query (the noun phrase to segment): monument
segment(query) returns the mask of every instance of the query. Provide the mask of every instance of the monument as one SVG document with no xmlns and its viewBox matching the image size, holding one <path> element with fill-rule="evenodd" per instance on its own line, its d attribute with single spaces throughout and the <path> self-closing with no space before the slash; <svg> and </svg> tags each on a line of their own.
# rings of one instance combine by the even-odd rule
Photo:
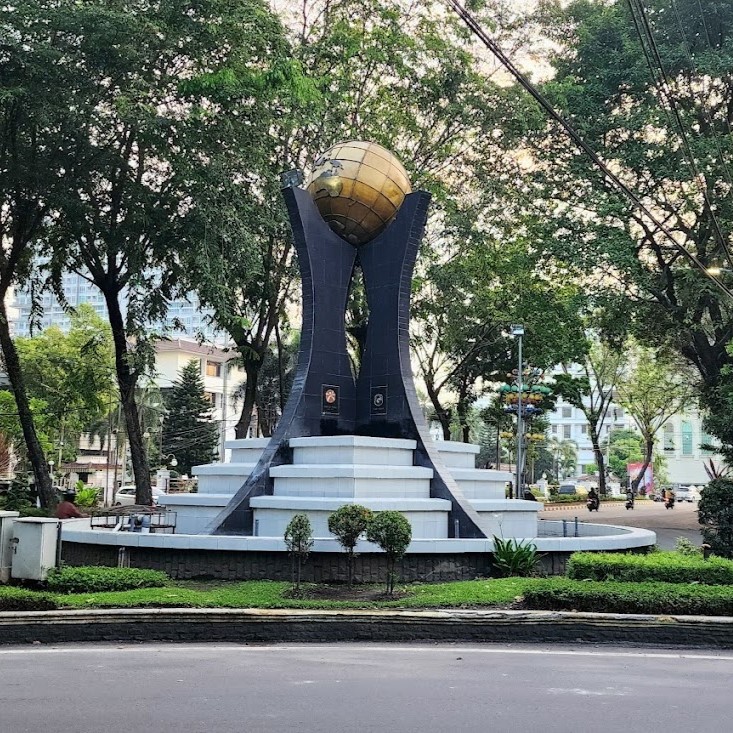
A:
<svg viewBox="0 0 733 733">
<path fill-rule="evenodd" d="M 426 221 L 430 197 L 425 191 L 412 192 L 407 172 L 393 154 L 375 143 L 354 141 L 337 144 L 316 159 L 306 190 L 287 186 L 283 192 L 294 237 L 302 282 L 302 328 L 297 368 L 292 390 L 277 428 L 245 483 L 209 527 L 209 532 L 221 534 L 254 534 L 252 499 L 273 493 L 272 469 L 292 462 L 291 440 L 305 437 L 354 435 L 416 442 L 414 465 L 431 470 L 430 497 L 450 502 L 447 537 L 484 538 L 479 517 L 451 476 L 433 442 L 415 392 L 409 354 L 409 313 L 412 273 Z M 347 349 L 345 317 L 348 296 L 357 263 L 362 270 L 369 310 L 366 344 L 358 374 L 354 376 Z"/>
</svg>

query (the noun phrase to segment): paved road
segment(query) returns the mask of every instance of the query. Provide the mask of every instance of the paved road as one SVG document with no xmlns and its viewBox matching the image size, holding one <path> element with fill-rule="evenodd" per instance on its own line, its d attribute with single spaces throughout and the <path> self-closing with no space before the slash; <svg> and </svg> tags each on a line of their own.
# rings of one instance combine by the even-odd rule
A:
<svg viewBox="0 0 733 733">
<path fill-rule="evenodd" d="M 489 731 L 528 733 L 608 733 L 612 732 L 677 733 L 730 730 L 733 708 L 729 685 L 733 670 L 733 654 L 693 652 L 618 650 L 591 647 L 561 648 L 448 645 L 380 646 L 347 644 L 327 646 L 97 646 L 0 650 L 0 733 L 135 733 L 146 732 L 225 733 L 244 731 L 256 733 L 386 733 L 485 733 Z"/>
<path fill-rule="evenodd" d="M 677 503 L 673 509 L 666 509 L 663 503 L 644 500 L 635 502 L 635 510 L 626 510 L 623 502 L 614 502 L 602 503 L 600 512 L 588 512 L 585 506 L 568 509 L 554 509 L 540 513 L 539 517 L 551 520 L 578 517 L 581 521 L 605 524 L 616 524 L 649 529 L 657 533 L 658 545 L 664 549 L 673 549 L 677 538 L 683 536 L 699 545 L 702 541 L 697 520 L 697 505 L 693 503 Z"/>
</svg>

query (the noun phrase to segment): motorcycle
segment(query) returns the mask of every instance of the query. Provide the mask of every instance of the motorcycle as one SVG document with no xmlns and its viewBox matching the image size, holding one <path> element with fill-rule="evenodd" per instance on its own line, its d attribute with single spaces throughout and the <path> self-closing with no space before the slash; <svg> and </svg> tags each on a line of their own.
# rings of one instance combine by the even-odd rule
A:
<svg viewBox="0 0 733 733">
<path fill-rule="evenodd" d="M 665 502 L 665 508 L 670 509 L 674 508 L 675 502 L 675 498 L 673 497 L 669 497 Z"/>
<path fill-rule="evenodd" d="M 627 500 L 625 504 L 625 508 L 628 510 L 633 510 L 634 508 L 634 499 L 632 495 L 628 494 L 627 495 Z"/>
<path fill-rule="evenodd" d="M 598 497 L 589 497 L 586 504 L 590 513 L 594 510 L 597 512 L 599 511 L 599 506 L 600 502 Z"/>
</svg>

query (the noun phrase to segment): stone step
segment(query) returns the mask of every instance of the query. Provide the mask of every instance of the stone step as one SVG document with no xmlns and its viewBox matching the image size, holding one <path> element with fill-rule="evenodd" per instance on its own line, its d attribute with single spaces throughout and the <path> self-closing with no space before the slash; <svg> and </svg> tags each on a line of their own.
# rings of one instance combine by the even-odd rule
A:
<svg viewBox="0 0 733 733">
<path fill-rule="evenodd" d="M 242 439 L 230 440 L 225 442 L 225 448 L 230 449 L 231 453 L 230 462 L 256 463 L 270 440 L 269 438 L 259 438 L 257 439 Z"/>
<path fill-rule="evenodd" d="M 504 477 L 511 475 L 506 472 L 481 469 L 457 468 L 453 467 L 448 470 L 461 489 L 465 497 L 470 500 L 475 499 L 500 500 L 506 499 L 505 488 L 506 480 L 511 480 Z"/>
<path fill-rule="evenodd" d="M 480 516 L 482 530 L 489 538 L 496 536 L 501 538 L 524 537 L 537 537 L 537 514 L 542 508 L 542 503 L 522 500 L 504 500 L 471 500 L 470 503 Z"/>
<path fill-rule="evenodd" d="M 319 464 L 310 465 L 284 465 L 271 468 L 270 475 L 274 481 L 274 494 L 278 496 L 329 497 L 346 499 L 363 497 L 380 498 L 430 498 L 430 483 L 433 473 L 432 469 L 410 466 L 385 466 L 338 464 L 329 465 Z"/>
<path fill-rule="evenodd" d="M 445 465 L 450 468 L 454 467 L 471 469 L 475 468 L 475 457 L 480 451 L 480 446 L 468 443 L 464 443 L 456 441 L 435 441 L 434 445 L 438 450 Z"/>
<path fill-rule="evenodd" d="M 275 536 L 282 537 L 294 513 L 303 513 L 309 518 L 314 537 L 333 537 L 328 529 L 328 517 L 341 506 L 352 502 L 331 499 L 261 496 L 250 499 L 254 511 L 255 531 L 258 536 Z M 379 512 L 388 509 L 400 511 L 410 523 L 414 539 L 443 538 L 447 537 L 447 518 L 450 507 L 450 502 L 438 499 L 407 500 L 403 499 L 391 500 L 390 499 L 359 500 L 358 503 Z"/>
<path fill-rule="evenodd" d="M 366 436 L 321 436 L 317 437 L 293 438 L 288 442 L 293 451 L 293 464 L 341 464 L 411 466 L 414 461 L 413 452 L 416 447 L 416 441 L 408 440 L 379 438 Z"/>
<path fill-rule="evenodd" d="M 246 481 L 256 464 L 252 463 L 219 463 L 202 466 L 194 466 L 191 472 L 198 477 L 198 494 L 226 494 L 233 495 Z"/>
</svg>

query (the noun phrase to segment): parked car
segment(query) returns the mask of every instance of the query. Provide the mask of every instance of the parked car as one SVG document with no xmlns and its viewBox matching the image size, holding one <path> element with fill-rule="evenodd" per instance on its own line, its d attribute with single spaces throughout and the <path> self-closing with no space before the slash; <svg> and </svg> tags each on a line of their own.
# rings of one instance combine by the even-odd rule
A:
<svg viewBox="0 0 733 733">
<path fill-rule="evenodd" d="M 134 485 L 122 485 L 117 491 L 114 496 L 114 500 L 113 504 L 116 506 L 127 506 L 135 504 L 136 488 Z M 165 493 L 156 487 L 152 487 L 153 500 L 153 504 L 157 506 L 157 498 Z"/>
<path fill-rule="evenodd" d="M 684 486 L 674 490 L 676 502 L 684 502 L 693 503 L 699 500 L 700 497 L 699 492 L 696 487 L 688 486 Z"/>
</svg>

